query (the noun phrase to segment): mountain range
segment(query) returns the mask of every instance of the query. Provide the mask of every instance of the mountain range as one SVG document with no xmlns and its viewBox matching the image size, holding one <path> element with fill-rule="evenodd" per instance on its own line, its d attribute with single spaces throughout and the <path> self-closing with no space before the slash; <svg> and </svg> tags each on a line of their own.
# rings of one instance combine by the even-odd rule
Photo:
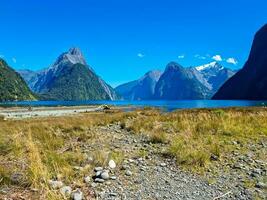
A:
<svg viewBox="0 0 267 200">
<path fill-rule="evenodd" d="M 140 79 L 123 84 L 115 88 L 116 92 L 121 95 L 124 99 L 129 100 L 168 100 L 191 99 L 209 99 L 219 88 L 225 81 L 235 74 L 235 71 L 229 69 L 222 66 L 216 62 L 212 62 L 201 66 L 193 67 L 184 67 L 174 62 L 170 62 L 166 67 L 163 73 L 157 70 L 148 72 L 142 77 Z"/>
<path fill-rule="evenodd" d="M 15 71 L 2 59 L 0 59 L 0 101 L 29 100 L 34 100 L 38 98 L 42 100 L 50 99 L 57 100 L 114 100 L 122 98 L 126 100 L 171 100 L 194 99 L 236 99 L 259 100 L 267 99 L 267 25 L 264 25 L 255 35 L 249 57 L 243 68 L 238 71 L 223 67 L 220 63 L 214 62 L 199 66 L 193 67 L 184 67 L 177 63 L 171 62 L 167 65 L 164 71 L 154 70 L 148 72 L 139 79 L 120 85 L 114 89 L 98 76 L 92 68 L 87 63 L 81 51 L 77 48 L 72 48 L 60 55 L 51 66 L 43 70 L 37 71 L 25 70 Z"/>
<path fill-rule="evenodd" d="M 222 86 L 219 90 L 214 96 L 213 99 L 235 99 L 258 100 L 267 100 L 267 23 L 257 32 L 255 36 L 253 41 L 251 50 L 248 59 L 243 68 L 239 71 Z"/>
<path fill-rule="evenodd" d="M 24 79 L 28 84 L 32 91 L 38 94 L 42 99 L 65 100 L 114 100 L 118 98 L 116 93 L 111 86 L 110 86 L 102 80 L 86 62 L 85 58 L 81 52 L 78 48 L 72 48 L 68 50 L 70 51 L 64 53 L 59 56 L 52 66 L 46 69 L 36 72 L 28 70 L 24 70 L 18 71 Z"/>
</svg>

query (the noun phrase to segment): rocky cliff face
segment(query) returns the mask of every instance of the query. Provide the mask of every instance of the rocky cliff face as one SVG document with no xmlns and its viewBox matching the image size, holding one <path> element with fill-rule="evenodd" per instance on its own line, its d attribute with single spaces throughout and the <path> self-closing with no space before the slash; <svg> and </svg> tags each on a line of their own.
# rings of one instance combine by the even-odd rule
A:
<svg viewBox="0 0 267 200">
<path fill-rule="evenodd" d="M 155 88 L 156 84 L 160 77 L 162 73 L 158 70 L 153 70 L 155 71 L 150 71 L 145 74 L 144 76 L 139 79 L 119 86 L 114 89 L 117 91 L 118 95 L 119 93 L 124 99 L 131 100 L 146 100 L 153 99 L 155 91 Z"/>
<path fill-rule="evenodd" d="M 256 33 L 252 46 L 249 57 L 243 68 L 239 71 L 222 86 L 219 90 L 214 96 L 213 99 L 237 99 L 260 100 L 267 99 L 267 39 L 267 24 Z"/>
</svg>

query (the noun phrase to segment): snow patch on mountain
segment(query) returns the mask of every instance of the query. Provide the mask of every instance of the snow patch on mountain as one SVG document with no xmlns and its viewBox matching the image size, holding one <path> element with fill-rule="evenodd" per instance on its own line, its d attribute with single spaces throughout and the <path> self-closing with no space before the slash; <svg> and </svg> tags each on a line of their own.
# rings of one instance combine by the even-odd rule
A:
<svg viewBox="0 0 267 200">
<path fill-rule="evenodd" d="M 225 68 L 223 67 L 218 63 L 216 62 L 212 62 L 210 63 L 195 67 L 196 70 L 201 71 L 213 68 L 217 68 L 217 70 L 221 70 Z"/>
</svg>

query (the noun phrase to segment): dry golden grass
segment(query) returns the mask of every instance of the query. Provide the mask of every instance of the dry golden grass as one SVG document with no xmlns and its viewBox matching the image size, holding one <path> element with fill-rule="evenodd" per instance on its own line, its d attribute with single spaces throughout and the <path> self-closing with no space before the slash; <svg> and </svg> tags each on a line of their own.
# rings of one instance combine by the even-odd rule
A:
<svg viewBox="0 0 267 200">
<path fill-rule="evenodd" d="M 210 164 L 210 157 L 213 155 L 220 157 L 226 154 L 233 149 L 232 141 L 237 141 L 242 144 L 259 141 L 267 138 L 267 110 L 263 108 L 227 109 L 220 110 L 214 109 L 182 110 L 171 113 L 162 113 L 157 110 L 147 108 L 147 109 L 124 113 L 125 112 L 90 113 L 75 116 L 61 117 L 41 118 L 22 120 L 0 120 L 0 185 L 11 185 L 10 175 L 15 172 L 21 172 L 27 175 L 27 180 L 31 186 L 39 189 L 42 193 L 44 199 L 58 199 L 57 194 L 50 190 L 47 184 L 48 180 L 59 175 L 64 178 L 64 182 L 68 183 L 79 180 L 82 181 L 83 176 L 86 172 L 77 173 L 72 166 L 82 166 L 87 164 L 86 159 L 81 147 L 84 144 L 101 143 L 97 132 L 95 132 L 93 127 L 110 124 L 116 122 L 120 122 L 121 128 L 126 129 L 135 134 L 146 134 L 152 143 L 163 143 L 167 150 L 164 154 L 176 158 L 178 164 L 187 167 L 196 168 L 201 168 Z M 90 164 L 91 169 L 95 165 L 102 165 L 112 158 L 118 163 L 122 162 L 125 156 L 122 152 L 109 152 L 102 149 L 91 153 L 94 158 L 94 162 Z M 139 156 L 146 156 L 147 152 L 143 151 Z"/>
<path fill-rule="evenodd" d="M 26 175 L 30 186 L 39 189 L 42 193 L 43 199 L 60 199 L 57 194 L 48 187 L 47 181 L 59 175 L 64 178 L 64 183 L 70 183 L 74 180 L 83 180 L 83 175 L 87 172 L 81 172 L 77 173 L 72 167 L 77 166 L 86 165 L 86 158 L 81 148 L 82 144 L 91 143 L 97 143 L 101 142 L 92 127 L 121 121 L 130 114 L 120 112 L 111 112 L 107 113 L 92 113 L 74 116 L 64 117 L 39 118 L 33 119 L 0 121 L 0 185 L 8 185 L 12 184 L 10 178 L 13 173 L 18 172 Z M 108 155 L 105 151 L 95 151 L 93 152 L 94 162 L 90 164 L 92 169 L 95 165 L 102 165 L 107 162 L 108 158 L 113 157 L 114 159 L 121 160 L 121 154 Z"/>
<path fill-rule="evenodd" d="M 219 157 L 229 152 L 235 148 L 232 144 L 233 141 L 237 141 L 242 144 L 246 144 L 249 142 L 256 142 L 263 139 L 267 139 L 267 108 L 231 108 L 229 109 L 206 109 L 182 110 L 167 114 L 153 111 L 145 112 L 139 112 L 139 116 L 129 122 L 127 128 L 133 131 L 137 134 L 139 133 L 148 135 L 151 141 L 155 143 L 167 143 L 168 150 L 164 154 L 177 158 L 177 163 L 190 168 L 206 167 L 210 162 L 211 155 Z"/>
</svg>

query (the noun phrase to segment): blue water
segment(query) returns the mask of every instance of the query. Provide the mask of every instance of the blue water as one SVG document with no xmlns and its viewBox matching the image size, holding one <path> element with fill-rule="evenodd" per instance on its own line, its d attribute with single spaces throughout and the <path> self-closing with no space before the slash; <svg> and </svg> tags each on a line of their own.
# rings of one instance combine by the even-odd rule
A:
<svg viewBox="0 0 267 200">
<path fill-rule="evenodd" d="M 13 106 L 70 106 L 93 105 L 100 105 L 104 104 L 116 106 L 130 106 L 128 105 L 139 107 L 155 107 L 170 111 L 177 109 L 196 108 L 213 108 L 234 107 L 238 107 L 259 106 L 263 106 L 267 105 L 267 101 L 257 101 L 237 100 L 180 100 L 176 101 L 28 101 L 10 102 L 0 103 L 0 106 L 8 107 Z"/>
</svg>

